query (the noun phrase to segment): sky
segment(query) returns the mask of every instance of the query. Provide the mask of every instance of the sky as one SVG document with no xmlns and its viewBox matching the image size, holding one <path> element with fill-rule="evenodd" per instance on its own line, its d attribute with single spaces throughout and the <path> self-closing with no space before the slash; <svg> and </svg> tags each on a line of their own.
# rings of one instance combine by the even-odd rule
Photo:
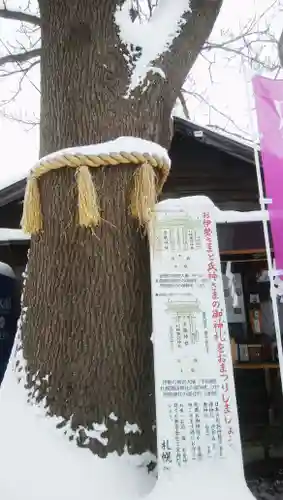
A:
<svg viewBox="0 0 283 500">
<path fill-rule="evenodd" d="M 246 82 L 258 68 L 249 69 L 249 65 L 245 64 L 246 70 L 243 74 L 243 65 L 240 57 L 232 57 L 235 53 L 220 49 L 205 53 L 199 57 L 184 87 L 191 94 L 196 92 L 197 98 L 191 95 L 187 96 L 190 119 L 202 125 L 218 127 L 223 130 L 243 136 L 247 139 L 251 138 L 252 128 L 249 124 L 250 108 L 247 95 L 251 93 L 251 86 Z M 18 89 L 18 76 L 11 76 L 0 79 L 0 138 L 2 165 L 0 172 L 0 188 L 24 177 L 36 161 L 38 157 L 39 135 L 38 127 L 25 124 L 1 116 L 1 102 L 11 98 Z M 230 36 L 237 35 L 247 23 L 256 19 L 255 29 L 262 30 L 269 24 L 277 39 L 283 26 L 283 0 L 245 0 L 245 4 L 238 0 L 224 0 L 223 8 L 216 23 L 210 40 L 216 44 Z M 2 109 L 6 115 L 15 117 L 19 120 L 31 122 L 37 121 L 39 117 L 40 93 L 39 94 L 40 80 L 39 69 L 37 68 L 30 72 L 23 83 L 21 92 L 17 98 Z M 24 35 L 19 32 L 19 24 L 13 21 L 0 20 L 0 56 L 6 54 L 4 44 L 14 48 L 19 43 L 27 43 Z M 264 51 L 261 56 L 265 55 L 276 61 L 276 45 L 269 43 L 258 43 L 253 46 Z M 8 0 L 8 6 L 12 8 L 22 8 L 26 5 L 24 0 Z M 182 108 L 178 103 L 174 110 L 174 114 L 184 117 Z M 279 78 L 280 74 L 272 72 L 269 76 Z M 232 44 L 232 49 L 239 49 L 239 43 Z M 259 20 L 260 16 L 263 12 L 267 13 Z"/>
</svg>

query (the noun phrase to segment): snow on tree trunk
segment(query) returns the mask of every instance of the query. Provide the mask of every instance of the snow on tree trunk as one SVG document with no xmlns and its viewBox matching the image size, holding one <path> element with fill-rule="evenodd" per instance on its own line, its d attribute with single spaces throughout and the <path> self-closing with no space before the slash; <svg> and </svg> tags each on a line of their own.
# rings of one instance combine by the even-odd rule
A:
<svg viewBox="0 0 283 500">
<path fill-rule="evenodd" d="M 170 115 L 181 88 L 205 41 L 210 34 L 222 4 L 222 0 L 179 0 L 175 2 L 168 0 L 160 0 L 152 18 L 148 24 L 140 25 L 137 19 L 133 25 L 129 12 L 132 0 L 92 0 L 47 2 L 39 0 L 42 21 L 41 94 L 41 155 L 70 146 L 98 143 L 128 135 L 148 139 L 167 147 L 170 140 Z"/>
<path fill-rule="evenodd" d="M 41 115 L 41 155 L 70 146 L 98 143 L 128 135 L 151 140 L 168 146 L 170 137 L 169 133 L 170 115 L 174 102 L 174 97 L 168 103 L 165 95 L 161 95 L 159 85 L 155 88 L 149 88 L 143 93 L 137 88 L 132 100 L 125 98 L 129 77 L 129 71 L 123 52 L 126 48 L 120 45 L 117 26 L 113 23 L 113 1 L 107 0 L 100 6 L 93 7 L 93 0 L 81 0 L 75 9 L 70 8 L 68 2 L 42 2 L 42 14 L 45 21 L 42 30 L 42 42 L 44 49 L 41 61 L 42 82 Z"/>
</svg>

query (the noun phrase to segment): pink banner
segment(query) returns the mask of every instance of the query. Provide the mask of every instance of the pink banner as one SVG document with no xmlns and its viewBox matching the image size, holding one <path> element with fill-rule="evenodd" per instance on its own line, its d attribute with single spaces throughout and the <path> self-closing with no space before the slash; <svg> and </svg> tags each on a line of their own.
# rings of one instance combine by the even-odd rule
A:
<svg viewBox="0 0 283 500">
<path fill-rule="evenodd" d="M 253 80 L 258 126 L 260 137 L 261 153 L 265 187 L 265 195 L 273 201 L 268 206 L 275 261 L 277 271 L 283 271 L 283 80 L 273 80 L 260 76 L 256 76 Z"/>
</svg>

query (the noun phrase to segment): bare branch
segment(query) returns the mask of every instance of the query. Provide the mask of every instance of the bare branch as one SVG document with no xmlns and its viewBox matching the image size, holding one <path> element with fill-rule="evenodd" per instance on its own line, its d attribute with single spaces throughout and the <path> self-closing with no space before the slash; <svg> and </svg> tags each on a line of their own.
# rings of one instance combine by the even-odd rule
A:
<svg viewBox="0 0 283 500">
<path fill-rule="evenodd" d="M 184 96 L 184 95 L 188 95 L 191 96 L 196 99 L 201 103 L 202 103 L 206 104 L 209 108 L 218 114 L 223 118 L 226 120 L 227 125 L 229 124 L 235 128 L 240 132 L 239 136 L 243 137 L 247 134 L 246 133 L 242 128 L 238 126 L 236 122 L 232 119 L 230 115 L 228 115 L 219 109 L 215 106 L 206 98 L 204 94 L 201 94 L 194 90 L 191 91 L 183 88 L 181 92 L 183 95 L 185 102 L 186 100 Z"/>
<path fill-rule="evenodd" d="M 20 63 L 17 69 L 11 71 L 6 69 L 1 69 L 0 74 L 0 79 L 2 78 L 6 78 L 17 74 L 25 72 L 26 75 L 32 68 L 33 68 L 40 63 L 40 59 L 37 59 L 29 63 L 28 66 L 22 66 Z"/>
<path fill-rule="evenodd" d="M 235 56 L 241 56 L 241 58 L 246 59 L 250 63 L 258 65 L 263 68 L 269 71 L 274 71 L 278 69 L 279 65 L 275 62 L 270 63 L 270 61 L 265 61 L 259 58 L 256 54 L 251 53 L 245 53 L 245 49 L 249 49 L 250 47 L 248 43 L 243 47 L 231 47 L 227 45 L 220 43 L 214 43 L 210 42 L 212 43 L 206 44 L 203 48 L 203 50 L 212 50 L 210 49 L 218 50 L 222 50 Z M 243 41 L 244 39 L 243 35 L 242 37 Z M 262 41 L 265 43 L 267 41 Z"/>
<path fill-rule="evenodd" d="M 264 20 L 266 15 L 278 4 L 278 0 L 274 0 L 266 9 L 251 19 L 241 28 L 237 34 L 232 33 L 228 30 L 222 30 L 221 35 L 221 39 L 216 41 L 208 40 L 203 47 L 201 51 L 215 55 L 221 51 L 226 52 L 228 58 L 228 62 L 238 57 L 245 60 L 252 66 L 255 71 L 263 69 L 272 72 L 278 72 L 280 67 L 275 59 L 271 56 L 272 46 L 277 46 L 277 39 L 272 30 L 273 23 L 269 20 L 264 21 L 263 27 L 259 28 L 259 22 Z M 266 50 L 269 44 L 270 49 Z"/>
<path fill-rule="evenodd" d="M 183 93 L 182 89 L 178 96 L 179 99 L 181 104 L 184 115 L 187 120 L 190 120 L 190 117 L 186 100 L 183 94 Z"/>
<path fill-rule="evenodd" d="M 203 45 L 210 35 L 221 8 L 223 0 L 203 0 L 200 2 L 197 0 L 191 0 L 190 4 L 191 12 L 188 12 L 185 16 L 186 21 L 183 26 L 178 35 L 174 40 L 169 50 L 165 52 L 159 60 L 153 64 L 161 67 L 165 74 L 169 89 L 173 99 L 176 99 L 185 80 L 188 74 L 196 60 L 200 52 Z"/>
<path fill-rule="evenodd" d="M 240 133 L 233 132 L 227 129 L 227 127 L 222 127 L 217 125 L 205 124 L 203 126 L 213 131 L 220 133 L 225 136 L 228 137 L 233 138 L 236 140 L 251 146 L 253 146 L 254 140 L 247 137 L 247 135 L 246 131 L 243 131 L 240 135 Z"/>
<path fill-rule="evenodd" d="M 35 49 L 24 52 L 13 54 L 9 54 L 0 58 L 0 66 L 2 66 L 9 63 L 22 63 L 30 60 L 37 57 L 40 57 L 41 53 L 41 48 L 37 48 L 39 49 Z"/>
<path fill-rule="evenodd" d="M 34 117 L 29 119 L 30 118 L 24 118 L 17 116 L 11 114 L 6 112 L 5 110 L 1 110 L 0 112 L 2 117 L 10 121 L 19 123 L 23 125 L 28 126 L 28 131 L 31 130 L 36 127 L 39 126 L 40 122 L 38 118 Z"/>
<path fill-rule="evenodd" d="M 40 17 L 25 12 L 12 10 L 5 8 L 1 8 L 0 11 L 0 18 L 3 18 L 22 22 L 32 24 L 39 26 L 41 25 L 41 21 Z"/>
</svg>

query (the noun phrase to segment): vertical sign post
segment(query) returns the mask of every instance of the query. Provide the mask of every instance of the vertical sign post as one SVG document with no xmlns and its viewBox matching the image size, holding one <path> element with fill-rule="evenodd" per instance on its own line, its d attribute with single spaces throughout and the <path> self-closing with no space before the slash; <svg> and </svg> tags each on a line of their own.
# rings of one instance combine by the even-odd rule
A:
<svg viewBox="0 0 283 500">
<path fill-rule="evenodd" d="M 226 467 L 241 481 L 241 499 L 254 498 L 246 486 L 243 472 L 242 457 L 231 354 L 216 227 L 213 215 L 213 205 L 208 198 L 202 207 L 194 204 L 192 198 L 188 205 L 188 198 L 182 207 L 182 200 L 178 200 L 178 209 L 170 211 L 170 200 L 158 204 L 151 230 L 151 265 L 153 333 L 156 397 L 159 481 L 167 477 L 173 477 L 181 471 L 187 474 L 191 467 L 198 468 L 204 464 L 219 468 L 219 479 Z M 224 487 L 223 493 L 226 499 L 228 494 Z"/>
</svg>

